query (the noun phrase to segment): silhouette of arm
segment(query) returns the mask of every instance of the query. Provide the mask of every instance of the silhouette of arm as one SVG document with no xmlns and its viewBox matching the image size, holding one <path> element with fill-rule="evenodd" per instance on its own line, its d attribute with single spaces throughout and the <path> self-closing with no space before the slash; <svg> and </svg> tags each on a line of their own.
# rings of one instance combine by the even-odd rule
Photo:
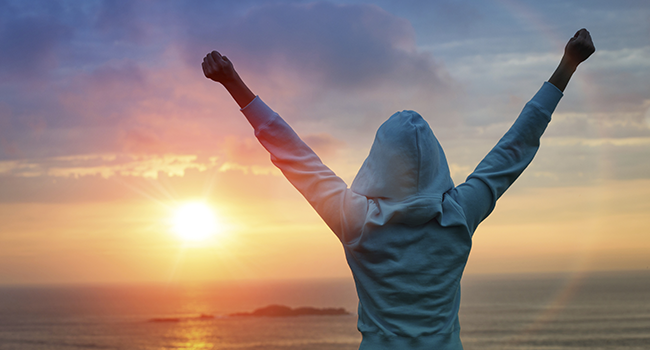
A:
<svg viewBox="0 0 650 350">
<path fill-rule="evenodd" d="M 307 200 L 332 230 L 342 241 L 351 240 L 358 235 L 368 207 L 367 199 L 349 190 L 345 182 L 326 166 L 309 146 L 305 144 L 288 124 L 247 87 L 227 58 L 214 51 L 205 56 L 202 66 L 206 77 L 222 84 L 238 104 L 255 131 L 255 135 L 271 156 L 271 160 L 294 186 Z"/>
<path fill-rule="evenodd" d="M 589 57 L 595 50 L 590 36 L 586 29 L 581 29 L 571 38 L 566 46 L 564 55 L 558 67 L 549 80 L 525 106 L 513 125 L 468 177 L 466 182 L 456 187 L 451 194 L 463 208 L 470 228 L 472 232 L 493 210 L 496 202 L 532 161 L 539 147 L 541 137 L 545 130 L 569 80 L 578 65 Z"/>
</svg>

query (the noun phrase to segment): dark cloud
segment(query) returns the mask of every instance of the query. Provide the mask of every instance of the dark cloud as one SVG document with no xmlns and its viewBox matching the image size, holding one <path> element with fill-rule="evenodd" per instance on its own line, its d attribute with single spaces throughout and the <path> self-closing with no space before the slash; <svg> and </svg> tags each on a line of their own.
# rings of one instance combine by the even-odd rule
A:
<svg viewBox="0 0 650 350">
<path fill-rule="evenodd" d="M 444 73 L 429 54 L 419 52 L 415 45 L 415 32 L 407 20 L 395 16 L 374 5 L 337 5 L 329 3 L 315 3 L 306 5 L 281 4 L 255 8 L 242 17 L 235 18 L 224 24 L 212 23 L 199 35 L 192 37 L 187 52 L 188 63 L 195 65 L 198 57 L 215 48 L 236 59 L 239 64 L 258 75 L 269 75 L 273 72 L 285 70 L 329 87 L 346 88 L 369 88 L 380 82 L 394 82 L 397 89 L 402 84 L 437 86 L 445 86 Z"/>
</svg>

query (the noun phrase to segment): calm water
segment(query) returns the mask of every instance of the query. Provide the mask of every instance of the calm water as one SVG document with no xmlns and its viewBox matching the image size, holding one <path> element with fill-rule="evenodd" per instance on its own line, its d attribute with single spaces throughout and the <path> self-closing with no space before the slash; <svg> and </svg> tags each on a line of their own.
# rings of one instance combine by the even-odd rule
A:
<svg viewBox="0 0 650 350">
<path fill-rule="evenodd" d="M 175 285 L 45 287 L 0 287 L 0 349 L 148 349 L 315 349 L 357 349 L 360 337 L 356 330 L 356 298 L 352 282 L 348 280 L 319 280 L 256 283 L 244 282 L 179 286 Z M 461 310 L 462 341 L 467 349 L 650 349 L 650 271 L 611 274 L 508 276 L 466 276 L 463 286 L 463 300 Z M 248 311 L 270 304 L 282 304 L 290 306 L 343 307 L 354 313 L 349 316 L 307 316 L 291 318 L 260 318 L 226 317 L 231 312 Z M 178 317 L 180 322 L 148 322 L 151 318 Z M 215 315 L 212 319 L 197 318 L 202 314 Z"/>
</svg>

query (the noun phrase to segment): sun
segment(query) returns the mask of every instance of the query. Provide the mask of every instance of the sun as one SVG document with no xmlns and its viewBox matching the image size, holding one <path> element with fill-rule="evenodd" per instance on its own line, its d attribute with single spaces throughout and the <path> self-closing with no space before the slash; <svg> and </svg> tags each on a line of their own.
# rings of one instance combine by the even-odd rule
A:
<svg viewBox="0 0 650 350">
<path fill-rule="evenodd" d="M 173 221 L 173 230 L 182 240 L 192 242 L 201 241 L 209 238 L 219 231 L 219 224 L 212 208 L 204 202 L 189 202 L 177 208 L 174 214 Z"/>
</svg>

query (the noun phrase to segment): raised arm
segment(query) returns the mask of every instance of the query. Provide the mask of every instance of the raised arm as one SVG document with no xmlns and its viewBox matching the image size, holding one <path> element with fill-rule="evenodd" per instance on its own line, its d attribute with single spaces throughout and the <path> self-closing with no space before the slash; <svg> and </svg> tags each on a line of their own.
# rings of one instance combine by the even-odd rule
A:
<svg viewBox="0 0 650 350">
<path fill-rule="evenodd" d="M 581 29 L 570 39 L 565 48 L 564 55 L 558 67 L 549 80 L 525 106 L 514 124 L 468 177 L 465 183 L 458 186 L 450 193 L 463 208 L 469 225 L 472 230 L 493 210 L 497 200 L 511 185 L 525 169 L 533 159 L 539 147 L 541 137 L 551 119 L 551 116 L 563 94 L 562 93 L 579 64 L 588 58 L 595 50 L 589 32 L 585 29 Z"/>
<path fill-rule="evenodd" d="M 213 51 L 207 54 L 202 63 L 202 68 L 205 76 L 210 79 L 223 85 L 231 95 L 238 105 L 242 108 L 246 107 L 255 98 L 255 94 L 247 87 L 236 71 L 231 61 L 226 56 L 222 56 L 218 51 Z"/>
<path fill-rule="evenodd" d="M 222 84 L 228 91 L 240 107 L 242 112 L 255 130 L 255 135 L 271 156 L 271 160 L 292 184 L 307 200 L 337 236 L 343 241 L 352 240 L 358 234 L 367 210 L 367 199 L 350 191 L 344 181 L 334 174 L 320 159 L 299 137 L 290 126 L 247 87 L 235 70 L 231 61 L 213 50 L 203 59 L 202 68 L 206 77 Z"/>
<path fill-rule="evenodd" d="M 579 64 L 586 60 L 589 56 L 595 52 L 595 47 L 589 32 L 583 28 L 576 32 L 574 36 L 566 43 L 564 54 L 557 68 L 548 81 L 555 86 L 563 93 L 571 77 L 577 68 Z"/>
</svg>

